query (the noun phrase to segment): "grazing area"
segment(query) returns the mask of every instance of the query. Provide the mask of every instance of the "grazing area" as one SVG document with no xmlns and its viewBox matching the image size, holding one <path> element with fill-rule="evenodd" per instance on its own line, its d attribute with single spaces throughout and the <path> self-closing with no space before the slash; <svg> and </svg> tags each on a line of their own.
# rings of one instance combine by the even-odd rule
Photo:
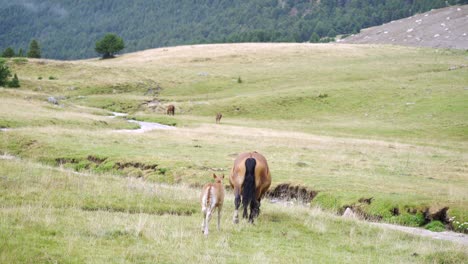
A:
<svg viewBox="0 0 468 264">
<path fill-rule="evenodd" d="M 309 208 L 302 206 L 286 206 L 279 204 L 266 204 L 255 226 L 244 222 L 234 226 L 230 217 L 222 217 L 221 231 L 213 230 L 207 240 L 200 231 L 199 191 L 183 185 L 161 185 L 130 177 L 120 177 L 108 174 L 78 173 L 69 170 L 41 165 L 22 160 L 0 160 L 0 172 L 2 176 L 0 194 L 2 198 L 2 207 L 0 213 L 0 262 L 5 263 L 49 263 L 53 262 L 90 263 L 116 262 L 123 263 L 138 263 L 161 262 L 170 263 L 207 262 L 211 263 L 228 262 L 261 262 L 283 263 L 292 259 L 298 262 L 313 260 L 320 262 L 421 262 L 460 263 L 467 255 L 465 246 L 401 233 L 342 218 L 325 212 L 317 208 Z M 232 195 L 228 195 L 225 206 L 228 211 L 234 210 Z"/>
<path fill-rule="evenodd" d="M 0 205 L 0 255 L 0 262 L 198 262 L 238 262 L 242 260 L 279 263 L 295 259 L 299 262 L 402 262 L 459 263 L 468 257 L 466 246 L 448 241 L 439 241 L 380 228 L 359 220 L 341 218 L 341 214 L 349 207 L 363 219 L 424 228 L 468 232 L 468 110 L 468 72 L 466 51 L 369 45 L 325 44 L 219 44 L 161 48 L 123 55 L 111 60 L 60 61 L 36 59 L 6 61 L 10 69 L 18 74 L 22 88 L 0 88 Z M 229 175 L 235 158 L 245 151 L 257 151 L 267 158 L 272 180 L 270 190 L 262 201 L 260 214 L 253 226 L 241 218 L 239 225 L 233 225 L 234 195 L 227 185 L 220 232 L 213 227 L 207 240 L 200 231 L 200 190 L 213 173 Z M 139 121 L 160 123 L 172 128 L 138 131 Z M 176 115 L 166 115 L 169 104 L 175 107 Z M 222 124 L 215 123 L 216 113 L 222 113 Z"/>
</svg>

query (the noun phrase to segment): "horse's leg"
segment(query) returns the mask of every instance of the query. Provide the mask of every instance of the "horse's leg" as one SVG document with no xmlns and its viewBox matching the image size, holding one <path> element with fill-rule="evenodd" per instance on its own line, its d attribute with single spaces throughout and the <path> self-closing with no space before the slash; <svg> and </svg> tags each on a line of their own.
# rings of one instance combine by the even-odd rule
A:
<svg viewBox="0 0 468 264">
<path fill-rule="evenodd" d="M 217 228 L 219 232 L 220 229 L 220 224 L 221 214 L 222 206 L 218 206 L 218 215 Z"/>
<path fill-rule="evenodd" d="M 248 206 L 243 206 L 243 218 L 248 218 Z"/>
<path fill-rule="evenodd" d="M 206 222 L 206 211 L 203 211 L 203 218 L 201 232 L 204 233 Z"/>
<path fill-rule="evenodd" d="M 214 207 L 210 206 L 211 207 L 207 209 L 207 212 L 205 220 L 205 226 L 204 235 L 208 235 L 209 231 L 208 229 L 209 223 L 211 219 L 213 211 L 214 211 Z"/>
<path fill-rule="evenodd" d="M 240 189 L 236 187 L 235 187 L 234 191 L 235 199 L 235 209 L 233 219 L 233 223 L 237 224 L 239 221 L 238 214 L 238 210 L 240 206 L 241 202 Z"/>
<path fill-rule="evenodd" d="M 251 201 L 250 206 L 250 211 L 249 222 L 252 223 L 254 222 L 254 218 L 258 217 L 259 209 L 259 205 L 258 201 L 255 198 Z"/>
</svg>

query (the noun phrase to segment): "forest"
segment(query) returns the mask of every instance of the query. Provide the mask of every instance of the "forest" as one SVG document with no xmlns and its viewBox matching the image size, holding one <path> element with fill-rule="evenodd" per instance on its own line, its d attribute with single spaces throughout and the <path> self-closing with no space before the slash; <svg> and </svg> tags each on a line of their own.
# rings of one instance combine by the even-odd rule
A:
<svg viewBox="0 0 468 264">
<path fill-rule="evenodd" d="M 56 59 L 78 59 L 96 57 L 95 42 L 107 33 L 115 33 L 124 39 L 126 48 L 122 52 L 129 52 L 158 47 L 188 44 L 250 42 L 315 42 L 332 40 L 335 36 L 357 33 L 362 29 L 448 5 L 467 4 L 468 0 L 320 0 L 252 0 L 248 1 L 234 0 L 182 0 L 178 1 L 164 0 L 137 0 L 133 1 L 119 0 L 92 1 L 56 0 L 24 0 L 20 1 L 0 0 L 0 52 L 11 46 L 15 51 L 26 50 L 31 39 L 38 39 L 42 52 L 42 57 Z"/>
</svg>

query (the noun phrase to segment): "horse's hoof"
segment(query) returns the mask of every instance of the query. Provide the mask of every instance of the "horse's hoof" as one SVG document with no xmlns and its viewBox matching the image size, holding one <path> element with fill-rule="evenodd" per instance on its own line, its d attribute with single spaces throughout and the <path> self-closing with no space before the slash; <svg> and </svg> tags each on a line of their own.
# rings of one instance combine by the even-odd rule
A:
<svg viewBox="0 0 468 264">
<path fill-rule="evenodd" d="M 234 224 L 238 224 L 239 223 L 239 219 L 234 219 L 233 222 Z"/>
</svg>

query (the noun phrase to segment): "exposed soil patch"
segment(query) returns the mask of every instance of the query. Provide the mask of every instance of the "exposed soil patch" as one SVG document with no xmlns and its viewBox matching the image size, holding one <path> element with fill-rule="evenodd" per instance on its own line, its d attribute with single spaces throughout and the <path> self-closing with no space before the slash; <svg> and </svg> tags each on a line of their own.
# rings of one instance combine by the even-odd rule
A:
<svg viewBox="0 0 468 264">
<path fill-rule="evenodd" d="M 393 216 L 397 216 L 401 214 L 400 213 L 399 208 L 396 207 L 392 209 L 391 212 Z"/>
<path fill-rule="evenodd" d="M 380 215 L 373 215 L 368 213 L 363 209 L 363 205 L 361 204 L 354 204 L 352 205 L 347 205 L 343 206 L 339 212 L 340 215 L 343 215 L 346 210 L 346 209 L 350 208 L 352 211 L 358 218 L 363 219 L 369 221 L 380 221 L 384 218 Z"/>
<path fill-rule="evenodd" d="M 440 209 L 438 209 L 426 208 L 423 213 L 423 215 L 425 219 L 425 224 L 426 224 L 432 221 L 439 221 L 446 225 L 450 225 L 449 216 L 448 218 L 447 212 L 449 208 L 450 207 L 444 207 Z"/>
<path fill-rule="evenodd" d="M 89 155 L 87 158 L 87 160 L 92 162 L 98 165 L 105 161 L 108 158 L 100 158 L 95 156 Z"/>
<path fill-rule="evenodd" d="M 75 164 L 76 164 L 80 162 L 80 160 L 75 158 L 56 158 L 55 161 L 57 166 L 58 166 L 70 163 Z"/>
<path fill-rule="evenodd" d="M 118 169 L 119 170 L 123 170 L 127 168 L 137 168 L 143 170 L 156 170 L 158 166 L 157 164 L 152 164 L 148 165 L 143 163 L 137 162 L 116 162 L 114 166 L 114 168 Z"/>
<path fill-rule="evenodd" d="M 313 200 L 313 198 L 317 195 L 317 191 L 310 190 L 304 187 L 298 186 L 294 186 L 287 183 L 277 185 L 274 189 L 267 192 L 267 197 L 271 199 L 291 200 L 296 199 L 294 200 L 299 200 L 305 203 L 308 203 Z"/>
<path fill-rule="evenodd" d="M 360 198 L 358 201 L 361 203 L 371 204 L 373 199 L 375 198 L 371 197 L 369 198 Z"/>
</svg>

